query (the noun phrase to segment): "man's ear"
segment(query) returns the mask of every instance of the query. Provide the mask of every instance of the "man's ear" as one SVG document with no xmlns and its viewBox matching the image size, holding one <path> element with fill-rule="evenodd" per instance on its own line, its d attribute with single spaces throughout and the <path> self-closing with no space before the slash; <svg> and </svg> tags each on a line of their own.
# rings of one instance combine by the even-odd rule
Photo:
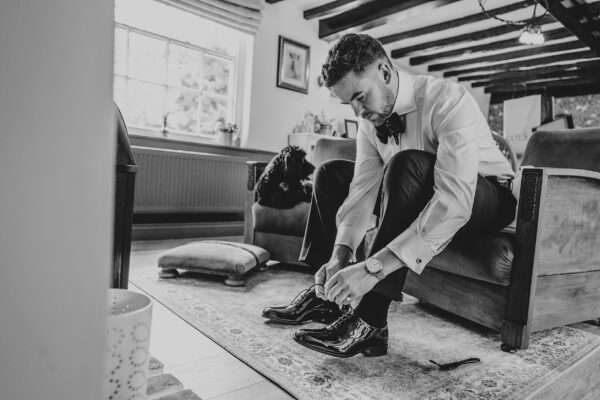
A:
<svg viewBox="0 0 600 400">
<path fill-rule="evenodd" d="M 381 62 L 379 65 L 379 69 L 385 83 L 388 84 L 391 82 L 392 76 L 392 71 L 390 66 L 385 62 Z"/>
</svg>

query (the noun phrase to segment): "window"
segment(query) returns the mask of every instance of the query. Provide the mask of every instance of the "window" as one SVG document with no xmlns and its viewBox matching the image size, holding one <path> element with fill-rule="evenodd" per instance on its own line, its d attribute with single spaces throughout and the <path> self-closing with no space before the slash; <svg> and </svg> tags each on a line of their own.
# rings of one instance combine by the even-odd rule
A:
<svg viewBox="0 0 600 400">
<path fill-rule="evenodd" d="M 503 136 L 503 109 L 504 105 L 502 101 L 501 103 L 490 104 L 488 114 L 488 123 L 491 129 L 496 133 Z"/>
<path fill-rule="evenodd" d="M 576 128 L 595 127 L 600 126 L 600 95 L 597 94 L 593 95 L 586 95 L 573 97 L 555 98 L 554 114 L 569 114 L 573 116 L 574 124 Z"/>
<path fill-rule="evenodd" d="M 114 97 L 122 111 L 126 122 L 132 132 L 165 137 L 209 140 L 214 138 L 217 120 L 239 124 L 238 104 L 240 81 L 243 77 L 242 48 L 247 42 L 246 34 L 172 7 L 150 0 L 117 0 L 115 14 Z"/>
</svg>

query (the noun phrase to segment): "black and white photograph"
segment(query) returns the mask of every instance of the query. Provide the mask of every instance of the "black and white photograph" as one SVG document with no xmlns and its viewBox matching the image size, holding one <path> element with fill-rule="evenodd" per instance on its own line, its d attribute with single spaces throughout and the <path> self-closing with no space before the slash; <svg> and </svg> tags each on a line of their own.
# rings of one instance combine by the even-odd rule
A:
<svg viewBox="0 0 600 400">
<path fill-rule="evenodd" d="M 0 400 L 600 400 L 600 0 L 25 0 L 0 3 Z"/>
</svg>

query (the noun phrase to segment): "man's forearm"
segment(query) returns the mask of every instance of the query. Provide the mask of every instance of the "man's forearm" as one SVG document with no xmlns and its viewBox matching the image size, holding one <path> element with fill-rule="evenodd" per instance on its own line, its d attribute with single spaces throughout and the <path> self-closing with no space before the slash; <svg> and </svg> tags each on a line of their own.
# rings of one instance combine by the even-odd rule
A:
<svg viewBox="0 0 600 400">
<path fill-rule="evenodd" d="M 383 275 L 386 276 L 399 269 L 406 266 L 388 247 L 384 247 L 376 253 L 369 258 L 374 258 L 380 261 L 383 267 Z"/>
</svg>

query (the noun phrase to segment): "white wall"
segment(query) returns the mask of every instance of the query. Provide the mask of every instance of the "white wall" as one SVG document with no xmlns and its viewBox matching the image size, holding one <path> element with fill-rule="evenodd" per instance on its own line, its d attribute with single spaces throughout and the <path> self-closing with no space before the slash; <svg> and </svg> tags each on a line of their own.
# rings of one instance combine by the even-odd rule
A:
<svg viewBox="0 0 600 400">
<path fill-rule="evenodd" d="M 111 106 L 112 90 L 112 2 L 92 0 L 25 0 L 0 2 L 0 227 L 0 398 L 8 400 L 36 400 L 99 399 L 101 395 L 105 299 L 110 261 L 113 189 L 114 126 Z"/>
<path fill-rule="evenodd" d="M 504 101 L 503 124 L 503 134 L 517 157 L 519 161 L 524 153 L 526 145 L 532 133 L 532 129 L 541 124 L 542 106 L 541 95 L 532 95 Z"/>
<path fill-rule="evenodd" d="M 278 151 L 287 144 L 287 135 L 292 132 L 294 125 L 301 121 L 306 111 L 320 113 L 323 109 L 326 115 L 340 120 L 343 132 L 343 118 L 355 119 L 350 107 L 340 105 L 336 99 L 331 98 L 327 89 L 318 87 L 317 78 L 330 45 L 318 39 L 316 21 L 306 22 L 302 16 L 302 9 L 297 6 L 294 1 L 285 1 L 272 5 L 265 4 L 262 23 L 254 41 L 254 53 L 253 76 L 251 89 L 250 128 L 246 146 L 265 150 Z M 310 46 L 310 85 L 308 95 L 276 87 L 276 73 L 279 35 L 283 36 Z M 341 131 L 339 125 L 336 130 Z"/>
</svg>

